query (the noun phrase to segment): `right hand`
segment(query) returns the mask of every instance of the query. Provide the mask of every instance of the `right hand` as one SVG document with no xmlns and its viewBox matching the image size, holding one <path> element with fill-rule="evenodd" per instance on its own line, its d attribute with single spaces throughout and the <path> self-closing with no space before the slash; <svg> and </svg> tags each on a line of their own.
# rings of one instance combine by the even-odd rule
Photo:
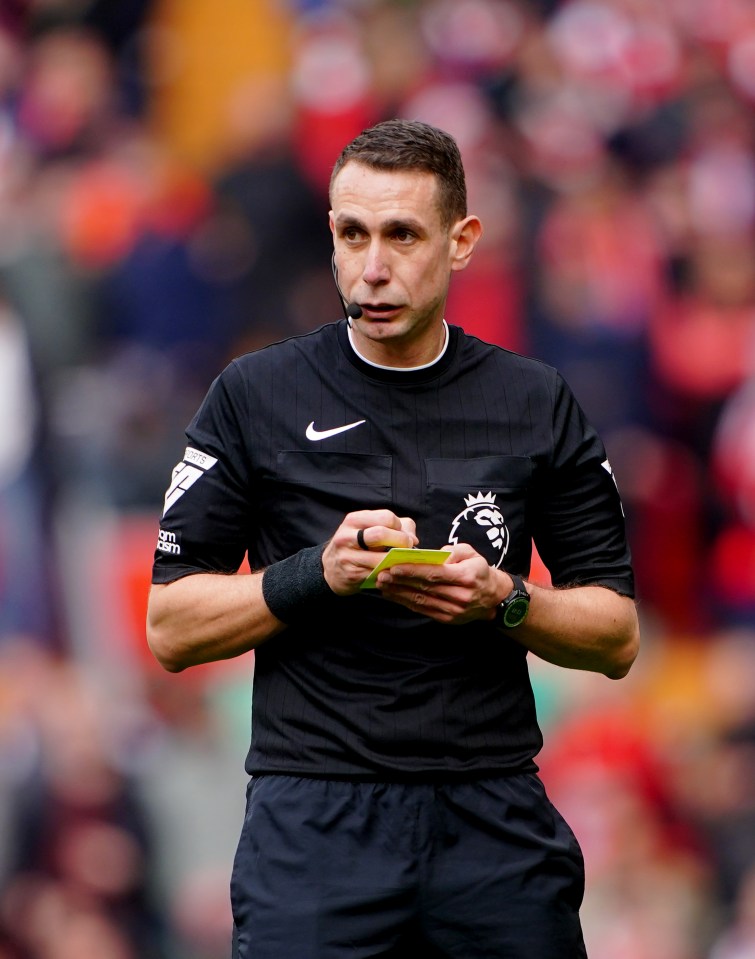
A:
<svg viewBox="0 0 755 959">
<path fill-rule="evenodd" d="M 418 544 L 415 521 L 409 517 L 400 517 L 388 509 L 357 511 L 347 514 L 325 548 L 322 558 L 324 575 L 329 587 L 338 595 L 350 595 L 358 592 L 361 584 L 380 560 L 386 550 L 393 547 L 412 548 Z M 359 544 L 358 535 L 360 529 L 367 549 L 363 549 Z"/>
</svg>

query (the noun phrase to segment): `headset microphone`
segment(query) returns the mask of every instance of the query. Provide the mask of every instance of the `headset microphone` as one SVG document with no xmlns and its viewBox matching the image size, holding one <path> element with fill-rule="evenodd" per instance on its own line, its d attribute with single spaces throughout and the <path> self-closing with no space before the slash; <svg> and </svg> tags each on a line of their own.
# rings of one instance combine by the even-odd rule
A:
<svg viewBox="0 0 755 959">
<path fill-rule="evenodd" d="M 335 259 L 335 251 L 332 252 L 331 259 L 331 267 L 337 291 L 343 307 L 348 324 L 351 327 L 352 320 L 360 318 L 364 313 L 357 303 L 351 303 L 347 304 L 339 284 L 338 275 Z"/>
</svg>

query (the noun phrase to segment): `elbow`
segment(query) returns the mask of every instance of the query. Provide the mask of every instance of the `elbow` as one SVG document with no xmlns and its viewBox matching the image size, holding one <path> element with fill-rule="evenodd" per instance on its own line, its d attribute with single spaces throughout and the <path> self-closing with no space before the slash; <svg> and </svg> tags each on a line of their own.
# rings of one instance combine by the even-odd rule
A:
<svg viewBox="0 0 755 959">
<path fill-rule="evenodd" d="M 165 631 L 148 623 L 146 634 L 148 648 L 161 667 L 169 673 L 178 673 L 184 670 L 188 664 L 183 661 L 175 645 Z"/>
<path fill-rule="evenodd" d="M 619 680 L 624 678 L 629 672 L 634 661 L 634 659 L 627 658 L 625 659 L 618 660 L 605 670 L 605 675 L 612 680 Z"/>
<path fill-rule="evenodd" d="M 624 678 L 629 672 L 639 653 L 640 641 L 639 626 L 636 622 L 631 630 L 615 648 L 610 663 L 604 674 L 610 679 L 618 680 Z"/>
<path fill-rule="evenodd" d="M 149 647 L 153 655 L 159 664 L 166 672 L 173 673 L 177 673 L 181 672 L 186 668 L 187 664 L 183 663 L 180 659 L 172 655 L 168 652 L 157 649 L 150 642 Z"/>
<path fill-rule="evenodd" d="M 186 667 L 186 666 L 175 660 L 163 657 L 155 656 L 158 662 L 166 672 L 174 674 L 182 672 Z"/>
<path fill-rule="evenodd" d="M 192 664 L 186 659 L 185 630 L 172 614 L 172 608 L 166 599 L 165 586 L 153 586 L 148 602 L 146 620 L 146 640 L 148 648 L 161 667 L 168 673 L 179 673 Z"/>
</svg>

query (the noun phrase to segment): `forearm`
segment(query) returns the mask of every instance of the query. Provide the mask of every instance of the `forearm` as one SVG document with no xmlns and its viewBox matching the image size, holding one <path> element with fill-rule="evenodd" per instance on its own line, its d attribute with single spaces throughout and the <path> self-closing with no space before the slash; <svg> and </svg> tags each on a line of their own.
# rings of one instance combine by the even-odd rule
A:
<svg viewBox="0 0 755 959">
<path fill-rule="evenodd" d="M 284 624 L 271 613 L 262 596 L 262 573 L 247 575 L 228 575 L 209 573 L 197 573 L 164 585 L 154 585 L 150 593 L 147 617 L 147 642 L 153 654 L 161 665 L 170 672 L 178 672 L 195 665 L 234 657 L 243 654 L 284 629 Z"/>
<path fill-rule="evenodd" d="M 619 679 L 627 674 L 639 651 L 639 625 L 634 601 L 599 585 L 560 589 L 547 588 L 527 583 L 531 601 L 528 617 L 522 625 L 510 631 L 512 637 L 544 660 L 562 667 L 600 672 L 613 679 Z"/>
<path fill-rule="evenodd" d="M 286 625 L 306 622 L 315 604 L 332 594 L 349 595 L 358 591 L 361 583 L 377 561 L 377 554 L 357 546 L 357 530 L 367 527 L 371 536 L 378 535 L 382 544 L 408 546 L 416 544 L 413 520 L 398 517 L 388 510 L 349 513 L 328 543 L 302 549 L 292 555 L 250 575 L 228 575 L 216 573 L 195 573 L 165 585 L 153 585 L 149 598 L 147 620 L 147 640 L 152 653 L 166 670 L 176 672 L 198 664 L 235 657 L 246 652 L 285 629 Z"/>
</svg>

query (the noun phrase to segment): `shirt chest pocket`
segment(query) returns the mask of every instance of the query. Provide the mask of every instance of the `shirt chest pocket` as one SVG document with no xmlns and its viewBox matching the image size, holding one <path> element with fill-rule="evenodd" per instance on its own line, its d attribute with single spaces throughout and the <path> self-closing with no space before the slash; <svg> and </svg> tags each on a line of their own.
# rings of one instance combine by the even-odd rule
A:
<svg viewBox="0 0 755 959">
<path fill-rule="evenodd" d="M 489 561 L 489 565 L 524 570 L 528 568 L 531 551 L 531 534 L 528 519 L 528 499 L 533 479 L 533 464 L 531 458 L 519 456 L 488 456 L 469 459 L 427 459 L 426 464 L 427 486 L 427 514 L 433 527 L 432 539 L 436 540 L 444 528 L 447 543 L 468 543 Z"/>
<path fill-rule="evenodd" d="M 268 483 L 263 483 L 260 507 L 261 524 L 275 540 L 282 535 L 287 543 L 287 554 L 303 546 L 322 542 L 331 536 L 347 512 L 359 509 L 378 509 L 390 504 L 391 494 L 392 456 L 331 452 L 281 451 L 277 456 L 274 473 Z"/>
</svg>

